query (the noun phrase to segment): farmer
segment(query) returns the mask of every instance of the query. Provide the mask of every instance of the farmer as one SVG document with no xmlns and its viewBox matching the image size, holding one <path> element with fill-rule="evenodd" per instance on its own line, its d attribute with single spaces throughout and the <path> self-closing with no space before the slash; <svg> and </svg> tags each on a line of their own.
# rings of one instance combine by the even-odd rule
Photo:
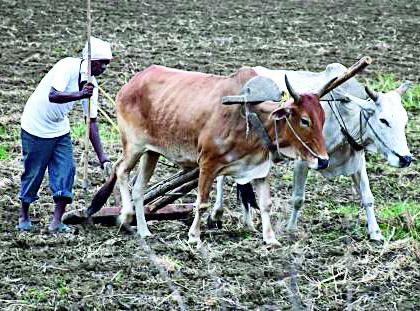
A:
<svg viewBox="0 0 420 311">
<path fill-rule="evenodd" d="M 91 37 L 91 65 L 92 83 L 87 83 L 87 63 L 88 53 L 87 42 L 83 52 L 83 59 L 68 57 L 57 62 L 41 81 L 26 103 L 21 119 L 21 139 L 24 170 L 21 177 L 21 185 L 19 197 L 21 204 L 17 229 L 27 231 L 31 229 L 32 225 L 29 215 L 29 205 L 39 198 L 37 194 L 47 168 L 49 177 L 49 186 L 52 192 L 55 208 L 52 220 L 48 228 L 50 232 L 69 232 L 70 228 L 60 221 L 67 205 L 72 202 L 73 195 L 72 190 L 75 175 L 75 171 L 69 122 L 67 115 L 73 107 L 75 101 L 82 100 L 85 119 L 87 115 L 87 98 L 91 98 L 90 122 L 90 139 L 102 168 L 110 168 L 110 162 L 108 156 L 104 153 L 100 139 L 96 120 L 97 116 L 98 94 L 96 77 L 103 73 L 112 58 L 110 44 L 97 38 Z"/>
</svg>

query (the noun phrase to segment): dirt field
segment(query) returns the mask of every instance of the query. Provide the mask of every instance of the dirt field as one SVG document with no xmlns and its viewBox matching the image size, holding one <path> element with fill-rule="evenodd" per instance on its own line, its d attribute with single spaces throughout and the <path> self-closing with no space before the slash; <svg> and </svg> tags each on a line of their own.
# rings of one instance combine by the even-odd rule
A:
<svg viewBox="0 0 420 311">
<path fill-rule="evenodd" d="M 30 208 L 38 228 L 32 233 L 19 233 L 15 230 L 18 214 L 19 176 L 21 172 L 19 131 L 20 116 L 26 101 L 44 74 L 63 56 L 79 56 L 85 40 L 86 18 L 84 1 L 24 1 L 0 0 L 0 7 L 0 254 L 0 309 L 79 310 L 173 309 L 210 310 L 281 310 L 285 309 L 334 310 L 420 310 L 420 277 L 419 216 L 398 212 L 398 206 L 409 206 L 418 212 L 420 201 L 419 183 L 420 167 L 418 161 L 405 170 L 392 169 L 378 156 L 369 156 L 368 169 L 380 224 L 388 241 L 380 245 L 367 241 L 365 213 L 358 213 L 357 199 L 352 193 L 349 179 L 342 177 L 329 182 L 312 172 L 308 181 L 307 200 L 301 219 L 299 232 L 292 236 L 283 231 L 292 178 L 291 163 L 276 167 L 270 180 L 274 203 L 273 219 L 281 247 L 272 250 L 263 245 L 261 234 L 248 232 L 243 229 L 234 186 L 228 181 L 225 198 L 227 210 L 223 230 L 203 233 L 204 244 L 199 250 L 187 244 L 188 225 L 180 221 L 152 223 L 150 228 L 154 236 L 146 241 L 118 233 L 115 227 L 78 227 L 75 234 L 63 236 L 48 235 L 46 230 L 53 207 L 47 184 L 42 187 L 39 201 Z M 321 70 L 329 63 L 337 61 L 349 66 L 363 55 L 369 55 L 375 60 L 360 80 L 377 81 L 377 73 L 395 74 L 394 79 L 400 81 L 407 79 L 419 83 L 420 1 L 373 1 L 368 6 L 362 1 L 169 1 L 93 1 L 93 35 L 112 41 L 115 58 L 108 70 L 98 81 L 113 96 L 134 73 L 153 63 L 179 68 L 228 75 L 243 65 L 276 68 Z M 414 157 L 420 159 L 420 104 L 409 110 L 408 141 Z M 105 121 L 102 125 L 103 133 L 107 132 L 105 146 L 113 161 L 118 158 L 121 144 Z M 81 129 L 81 109 L 72 112 L 75 157 L 80 160 L 83 138 L 75 129 Z M 102 182 L 101 171 L 92 154 L 90 169 L 92 184 L 89 197 Z M 80 188 L 81 172 L 79 168 L 73 208 L 85 206 L 85 198 Z M 167 166 L 158 165 L 159 174 L 152 181 L 175 171 Z M 113 105 L 104 102 L 105 110 L 114 118 Z M 390 216 L 383 211 L 395 211 Z"/>
</svg>

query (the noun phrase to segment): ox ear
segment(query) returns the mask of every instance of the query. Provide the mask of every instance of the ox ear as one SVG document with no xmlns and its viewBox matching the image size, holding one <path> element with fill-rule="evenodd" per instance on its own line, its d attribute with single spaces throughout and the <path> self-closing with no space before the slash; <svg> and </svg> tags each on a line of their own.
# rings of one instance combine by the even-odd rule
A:
<svg viewBox="0 0 420 311">
<path fill-rule="evenodd" d="M 396 89 L 394 90 L 401 95 L 402 95 L 412 86 L 412 82 L 410 81 L 405 81 Z"/>
<path fill-rule="evenodd" d="M 276 120 L 280 120 L 284 118 L 286 118 L 292 113 L 292 109 L 294 108 L 288 107 L 280 107 L 271 112 L 270 117 L 271 119 Z"/>
</svg>

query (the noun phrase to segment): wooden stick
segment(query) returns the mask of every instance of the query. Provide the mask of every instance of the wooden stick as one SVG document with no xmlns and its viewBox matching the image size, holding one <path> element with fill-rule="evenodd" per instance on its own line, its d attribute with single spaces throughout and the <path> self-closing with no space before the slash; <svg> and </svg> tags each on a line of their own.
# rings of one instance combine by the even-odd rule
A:
<svg viewBox="0 0 420 311">
<path fill-rule="evenodd" d="M 182 197 L 192 190 L 198 186 L 198 179 L 194 179 L 190 181 L 185 183 L 179 187 L 175 189 L 174 188 L 174 193 L 169 193 L 166 195 L 157 199 L 153 202 L 146 205 L 148 205 L 150 209 L 150 213 L 154 213 L 169 204 Z"/>
<path fill-rule="evenodd" d="M 327 88 L 323 90 L 322 94 L 320 94 L 320 98 L 321 97 L 328 93 L 335 88 L 339 86 L 360 72 L 372 63 L 372 59 L 368 56 L 362 57 L 359 61 L 354 64 L 342 75 L 336 78 L 333 83 L 330 84 Z"/>
<path fill-rule="evenodd" d="M 176 178 L 175 179 L 161 185 L 152 190 L 147 192 L 144 197 L 144 204 L 147 204 L 151 202 L 157 198 L 161 196 L 163 196 L 169 191 L 171 191 L 178 187 L 182 186 L 182 185 L 198 178 L 199 174 L 199 169 L 197 168 L 192 170 L 191 170 Z"/>
<path fill-rule="evenodd" d="M 85 143 L 84 158 L 84 162 L 83 179 L 82 186 L 85 191 L 87 191 L 88 185 L 88 165 L 89 147 L 90 125 L 90 106 L 91 102 L 89 97 L 88 99 L 88 105 L 86 123 Z M 92 83 L 91 70 L 91 39 L 90 41 L 91 35 L 91 4 L 90 0 L 87 0 L 87 44 L 88 50 L 87 67 L 88 83 Z"/>
</svg>

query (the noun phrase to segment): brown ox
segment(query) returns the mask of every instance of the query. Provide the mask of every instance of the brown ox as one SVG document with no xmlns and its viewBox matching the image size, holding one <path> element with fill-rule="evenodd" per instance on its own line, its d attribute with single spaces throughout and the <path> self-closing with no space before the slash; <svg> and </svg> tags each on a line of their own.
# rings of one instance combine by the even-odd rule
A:
<svg viewBox="0 0 420 311">
<path fill-rule="evenodd" d="M 252 68 L 244 68 L 227 77 L 172 69 L 153 65 L 134 76 L 117 94 L 117 118 L 122 137 L 123 151 L 123 158 L 118 161 L 110 178 L 94 197 L 91 207 L 97 208 L 98 204 L 103 205 L 118 179 L 121 193 L 122 208 L 119 220 L 123 224 L 129 223 L 134 212 L 128 185 L 129 173 L 140 159 L 139 174 L 133 189 L 133 201 L 136 208 L 138 234 L 143 237 L 151 235 L 145 220 L 143 205 L 144 189 L 153 173 L 160 154 L 177 163 L 184 168 L 199 167 L 198 195 L 194 221 L 189 231 L 189 242 L 196 243 L 200 242 L 200 215 L 208 206 L 209 194 L 215 177 L 219 175 L 233 175 L 241 184 L 255 179 L 262 219 L 263 239 L 267 244 L 278 244 L 270 220 L 271 201 L 267 176 L 271 162 L 272 155 L 254 133 L 246 134 L 247 124 L 240 105 L 221 105 L 222 96 L 238 94 L 242 86 L 256 74 Z M 276 125 L 279 139 L 276 143 L 281 153 L 293 158 L 301 158 L 307 161 L 312 168 L 324 168 L 329 162 L 322 134 L 324 114 L 319 101 L 329 84 L 316 93 L 295 94 L 288 83 L 292 98 L 281 107 L 277 103 L 267 101 L 249 108 L 258 114 L 271 140 L 275 142 L 276 133 L 273 120 L 278 120 Z"/>
</svg>

